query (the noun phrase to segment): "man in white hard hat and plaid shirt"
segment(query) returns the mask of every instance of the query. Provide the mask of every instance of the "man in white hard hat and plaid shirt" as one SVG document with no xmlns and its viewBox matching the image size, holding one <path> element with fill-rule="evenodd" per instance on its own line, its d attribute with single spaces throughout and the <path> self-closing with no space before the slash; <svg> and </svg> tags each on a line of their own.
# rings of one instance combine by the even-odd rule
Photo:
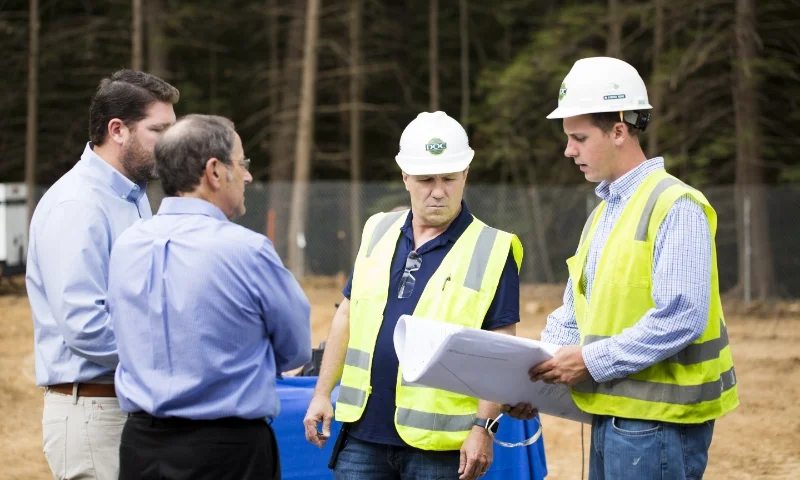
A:
<svg viewBox="0 0 800 480">
<path fill-rule="evenodd" d="M 578 60 L 559 88 L 558 107 L 547 118 L 561 119 L 568 139 L 564 155 L 574 161 L 590 182 L 600 183 L 594 191 L 602 200 L 586 222 L 575 255 L 567 260 L 569 278 L 563 305 L 549 316 L 541 340 L 562 345 L 553 358 L 530 369 L 531 380 L 571 385 L 574 402 L 583 410 L 594 415 L 591 444 L 590 478 L 615 480 L 700 479 L 704 474 L 716 419 L 738 406 L 736 378 L 720 299 L 714 239 L 717 222 L 716 213 L 703 194 L 666 172 L 663 157 L 646 158 L 638 138 L 648 125 L 650 106 L 645 85 L 634 67 L 616 58 L 597 57 Z"/>
</svg>

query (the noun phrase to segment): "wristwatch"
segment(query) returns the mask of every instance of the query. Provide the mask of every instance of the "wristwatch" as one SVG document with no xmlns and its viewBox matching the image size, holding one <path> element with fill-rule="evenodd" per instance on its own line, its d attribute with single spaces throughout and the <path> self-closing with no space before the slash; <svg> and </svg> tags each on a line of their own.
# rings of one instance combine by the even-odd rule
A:
<svg viewBox="0 0 800 480">
<path fill-rule="evenodd" d="M 482 427 L 488 431 L 491 435 L 495 435 L 499 428 L 499 424 L 498 419 L 492 419 L 476 418 L 473 423 L 473 425 Z"/>
</svg>

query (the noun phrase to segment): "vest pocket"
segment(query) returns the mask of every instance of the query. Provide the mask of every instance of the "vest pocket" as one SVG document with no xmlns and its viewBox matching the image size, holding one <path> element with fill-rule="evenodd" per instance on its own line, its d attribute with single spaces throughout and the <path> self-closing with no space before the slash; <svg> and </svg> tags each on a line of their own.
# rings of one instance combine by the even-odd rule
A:
<svg viewBox="0 0 800 480">
<path fill-rule="evenodd" d="M 443 312 L 441 317 L 436 319 L 473 328 L 481 328 L 485 314 L 488 309 L 487 299 L 488 297 L 486 293 L 462 287 L 454 287 L 450 293 L 451 297 L 440 304 L 449 306 L 448 311 Z"/>
<path fill-rule="evenodd" d="M 607 244 L 595 274 L 595 282 L 601 281 L 636 288 L 649 289 L 651 284 L 652 270 L 652 260 L 650 246 L 647 242 L 627 240 L 617 245 Z"/>
</svg>

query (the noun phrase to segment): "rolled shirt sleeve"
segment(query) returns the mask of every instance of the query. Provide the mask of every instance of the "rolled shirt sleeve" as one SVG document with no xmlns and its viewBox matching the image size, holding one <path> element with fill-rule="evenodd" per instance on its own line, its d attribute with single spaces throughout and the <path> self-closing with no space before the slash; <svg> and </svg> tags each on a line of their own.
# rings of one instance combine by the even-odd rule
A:
<svg viewBox="0 0 800 480">
<path fill-rule="evenodd" d="M 578 329 L 574 305 L 574 298 L 572 280 L 568 280 L 563 298 L 563 304 L 548 316 L 546 325 L 541 334 L 541 341 L 544 342 L 559 345 L 576 345 L 580 343 L 580 334 Z"/>
</svg>

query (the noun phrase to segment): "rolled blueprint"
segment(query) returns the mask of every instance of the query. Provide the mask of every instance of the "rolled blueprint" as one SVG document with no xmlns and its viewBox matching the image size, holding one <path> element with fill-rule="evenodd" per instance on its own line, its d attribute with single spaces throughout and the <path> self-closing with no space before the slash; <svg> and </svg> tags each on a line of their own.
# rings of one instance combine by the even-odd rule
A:
<svg viewBox="0 0 800 480">
<path fill-rule="evenodd" d="M 394 332 L 394 344 L 405 383 L 425 386 L 458 393 L 502 404 L 514 405 L 522 402 L 532 404 L 540 413 L 585 423 L 591 423 L 592 416 L 580 410 L 573 401 L 569 387 L 563 384 L 555 385 L 531 381 L 528 372 L 531 367 L 551 358 L 560 346 L 537 341 L 403 314 L 399 320 Z"/>
</svg>

